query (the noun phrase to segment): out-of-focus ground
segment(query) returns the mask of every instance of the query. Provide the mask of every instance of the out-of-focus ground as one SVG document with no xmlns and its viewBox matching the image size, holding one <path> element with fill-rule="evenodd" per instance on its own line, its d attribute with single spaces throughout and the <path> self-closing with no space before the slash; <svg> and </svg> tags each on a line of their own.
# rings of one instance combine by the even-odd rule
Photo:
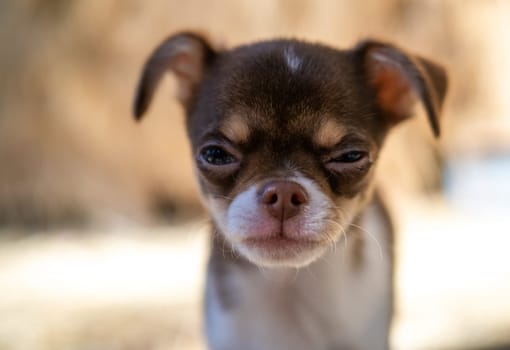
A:
<svg viewBox="0 0 510 350">
<path fill-rule="evenodd" d="M 165 79 L 146 118 L 138 125 L 130 118 L 131 97 L 144 59 L 166 35 L 185 28 L 206 31 L 217 44 L 231 45 L 272 37 L 299 37 L 344 48 L 367 36 L 388 40 L 445 64 L 452 80 L 443 116 L 441 140 L 434 141 L 422 115 L 392 132 L 379 168 L 380 182 L 389 197 L 399 229 L 397 251 L 397 317 L 392 337 L 395 349 L 510 349 L 510 64 L 510 1 L 326 0 L 258 0 L 166 1 L 110 0 L 105 1 L 23 0 L 0 2 L 0 350 L 121 349 L 202 349 L 200 302 L 207 248 L 206 223 L 198 203 L 180 107 L 173 101 L 174 86 L 171 78 Z"/>
</svg>

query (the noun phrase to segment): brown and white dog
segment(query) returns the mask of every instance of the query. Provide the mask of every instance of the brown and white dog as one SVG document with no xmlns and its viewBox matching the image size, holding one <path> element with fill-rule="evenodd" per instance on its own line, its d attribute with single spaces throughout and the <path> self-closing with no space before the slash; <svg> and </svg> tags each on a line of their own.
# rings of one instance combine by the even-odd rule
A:
<svg viewBox="0 0 510 350">
<path fill-rule="evenodd" d="M 322 45 L 293 40 L 277 40 L 260 42 L 227 50 L 215 50 L 201 35 L 185 32 L 169 37 L 152 54 L 144 67 L 134 105 L 135 116 L 139 120 L 145 112 L 164 73 L 173 72 L 178 82 L 178 97 L 186 111 L 186 124 L 195 160 L 197 177 L 204 203 L 211 215 L 213 230 L 206 291 L 206 331 L 209 348 L 216 350 L 319 350 L 347 349 L 368 350 L 388 349 L 392 309 L 392 228 L 388 215 L 374 188 L 374 175 L 379 153 L 386 135 L 393 126 L 411 116 L 416 102 L 422 102 L 434 134 L 439 135 L 438 115 L 446 92 L 447 78 L 443 68 L 423 58 L 411 55 L 392 45 L 375 41 L 362 42 L 351 50 L 338 50 Z"/>
</svg>

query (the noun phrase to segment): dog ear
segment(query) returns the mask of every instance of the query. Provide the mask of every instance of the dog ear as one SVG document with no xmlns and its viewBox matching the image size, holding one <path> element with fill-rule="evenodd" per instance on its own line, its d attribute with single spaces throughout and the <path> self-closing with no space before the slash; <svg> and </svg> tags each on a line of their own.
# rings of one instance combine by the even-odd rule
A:
<svg viewBox="0 0 510 350">
<path fill-rule="evenodd" d="M 147 60 L 143 69 L 136 93 L 133 108 L 134 117 L 138 120 L 142 118 L 149 106 L 160 81 L 166 71 L 170 71 L 174 73 L 177 79 L 177 98 L 184 106 L 188 106 L 197 86 L 202 79 L 206 69 L 213 61 L 216 53 L 205 39 L 201 36 L 193 33 L 186 32 L 171 36 L 161 43 Z"/>
<path fill-rule="evenodd" d="M 447 77 L 445 69 L 439 65 L 423 58 L 407 54 L 403 51 L 391 45 L 372 41 L 361 43 L 358 47 L 362 55 L 365 69 L 368 75 L 369 83 L 375 90 L 379 106 L 387 119 L 390 125 L 394 125 L 408 118 L 412 115 L 414 105 L 418 101 L 423 102 L 433 133 L 437 138 L 440 134 L 439 115 L 447 90 Z"/>
</svg>

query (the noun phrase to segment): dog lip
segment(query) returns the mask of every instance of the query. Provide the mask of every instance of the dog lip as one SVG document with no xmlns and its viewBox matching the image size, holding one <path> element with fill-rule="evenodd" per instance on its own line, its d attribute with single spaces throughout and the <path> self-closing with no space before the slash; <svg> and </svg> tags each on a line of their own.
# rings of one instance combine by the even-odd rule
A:
<svg viewBox="0 0 510 350">
<path fill-rule="evenodd" d="M 263 248 L 280 248 L 282 249 L 296 247 L 309 247 L 314 246 L 320 243 L 320 241 L 304 238 L 297 238 L 289 237 L 284 234 L 275 235 L 263 237 L 251 237 L 244 240 L 244 243 L 250 246 L 258 247 Z"/>
</svg>

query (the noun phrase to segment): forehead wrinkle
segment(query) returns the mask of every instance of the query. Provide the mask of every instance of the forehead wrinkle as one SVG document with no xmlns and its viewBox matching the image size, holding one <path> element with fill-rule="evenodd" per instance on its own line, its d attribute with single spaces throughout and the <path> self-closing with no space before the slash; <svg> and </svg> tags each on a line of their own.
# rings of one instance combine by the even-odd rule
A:
<svg viewBox="0 0 510 350">
<path fill-rule="evenodd" d="M 248 141 L 250 134 L 250 129 L 248 126 L 247 121 L 240 114 L 234 113 L 223 120 L 219 129 L 221 133 L 231 141 L 238 144 L 246 143 Z"/>
<path fill-rule="evenodd" d="M 315 133 L 313 139 L 314 143 L 318 146 L 322 148 L 330 148 L 334 146 L 346 135 L 347 131 L 344 125 L 335 120 L 331 118 L 325 118 L 320 124 L 318 129 Z"/>
</svg>

